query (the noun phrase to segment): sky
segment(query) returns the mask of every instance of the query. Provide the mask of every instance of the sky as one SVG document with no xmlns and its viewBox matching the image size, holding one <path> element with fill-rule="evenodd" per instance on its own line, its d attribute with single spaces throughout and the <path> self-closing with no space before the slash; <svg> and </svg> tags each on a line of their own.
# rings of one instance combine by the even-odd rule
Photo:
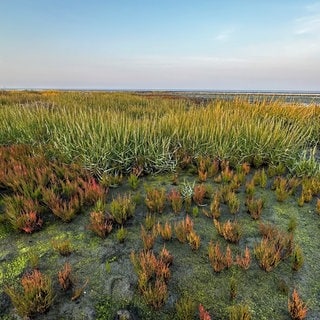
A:
<svg viewBox="0 0 320 320">
<path fill-rule="evenodd" d="M 251 0 L 216 1 L 212 0 L 27 0 L 0 0 L 0 88 L 106 89 L 217 90 L 297 90 L 320 91 L 320 2 L 304 0 L 271 0 L 267 1 Z"/>
</svg>

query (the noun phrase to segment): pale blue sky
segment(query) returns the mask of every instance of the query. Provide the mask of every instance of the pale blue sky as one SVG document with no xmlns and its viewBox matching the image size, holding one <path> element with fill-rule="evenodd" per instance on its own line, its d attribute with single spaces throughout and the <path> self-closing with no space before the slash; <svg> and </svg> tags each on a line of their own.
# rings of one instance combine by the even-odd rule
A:
<svg viewBox="0 0 320 320">
<path fill-rule="evenodd" d="M 320 90 L 320 2 L 301 0 L 272 0 L 268 1 L 248 0 L 229 1 L 185 0 L 55 0 L 0 0 L 0 88 L 57 88 L 120 89 L 174 89 L 251 90 Z"/>
</svg>

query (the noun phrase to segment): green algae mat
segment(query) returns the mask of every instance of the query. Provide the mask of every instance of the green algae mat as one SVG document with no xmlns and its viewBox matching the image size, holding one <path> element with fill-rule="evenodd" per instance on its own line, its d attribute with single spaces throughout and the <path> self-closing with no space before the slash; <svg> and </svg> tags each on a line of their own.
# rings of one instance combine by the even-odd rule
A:
<svg viewBox="0 0 320 320">
<path fill-rule="evenodd" d="M 114 223 L 113 229 L 102 238 L 88 228 L 94 206 L 89 207 L 76 215 L 69 223 L 57 218 L 47 219 L 40 230 L 29 234 L 15 230 L 4 220 L 1 225 L 0 277 L 1 283 L 1 318 L 13 320 L 17 312 L 5 291 L 10 286 L 21 292 L 20 278 L 35 268 L 51 279 L 54 299 L 44 314 L 36 313 L 31 315 L 39 319 L 113 319 L 120 308 L 128 310 L 135 319 L 180 319 L 188 312 L 191 320 L 199 318 L 198 305 L 202 304 L 213 319 L 230 319 L 232 308 L 239 305 L 246 306 L 252 319 L 290 319 L 288 300 L 295 288 L 306 305 L 308 310 L 306 319 L 318 319 L 320 314 L 319 300 L 320 290 L 320 255 L 319 238 L 320 218 L 317 212 L 317 197 L 313 195 L 309 202 L 298 203 L 306 183 L 301 180 L 295 183 L 295 189 L 290 189 L 289 177 L 285 190 L 288 194 L 282 199 L 283 194 L 279 190 L 281 184 L 279 176 L 269 177 L 262 187 L 253 169 L 239 180 L 234 170 L 230 179 L 221 179 L 218 174 L 200 183 L 198 175 L 187 173 L 139 177 L 135 185 L 123 178 L 110 188 L 105 199 L 106 210 L 111 211 L 110 203 L 120 195 L 129 194 L 134 204 L 134 214 L 121 224 L 127 232 L 123 239 L 119 237 L 120 224 Z M 166 281 L 166 293 L 162 299 L 151 298 L 144 293 L 139 272 L 132 261 L 133 252 L 139 260 L 139 254 L 149 251 L 158 257 L 164 246 L 173 258 L 169 268 L 170 275 Z M 257 249 L 266 235 L 261 231 L 263 225 L 272 228 L 273 237 L 291 238 L 290 243 L 283 247 L 278 260 L 273 259 L 267 272 L 258 256 Z M 209 247 L 218 244 L 222 255 L 230 248 L 232 263 L 223 265 L 220 271 L 215 270 L 218 258 L 209 254 Z M 222 226 L 228 222 L 239 225 L 239 239 L 232 241 L 217 229 L 214 220 Z M 65 291 L 59 284 L 59 272 L 67 262 L 72 268 L 72 286 Z M 191 221 L 193 233 L 197 236 L 198 241 L 187 236 L 184 241 L 178 236 L 177 225 L 187 219 Z M 254 219 L 248 211 L 247 200 L 251 197 L 263 200 L 263 207 L 258 218 Z M 173 189 L 183 196 L 180 209 L 175 211 L 169 196 Z M 150 205 L 150 201 L 159 200 L 160 196 L 152 198 L 149 190 L 157 190 L 165 194 L 161 208 Z M 250 253 L 250 261 L 245 268 L 236 262 L 244 255 L 246 247 Z M 167 241 L 159 231 L 166 223 L 171 226 L 172 233 Z M 234 181 L 238 181 L 232 188 L 237 199 L 234 213 L 234 204 L 227 198 Z M 68 245 L 70 251 L 65 255 L 59 253 L 58 243 Z M 302 253 L 301 263 L 296 266 L 295 251 L 297 247 Z M 200 204 L 201 193 L 195 195 L 198 186 L 203 186 L 205 190 Z M 142 226 L 146 234 L 153 238 L 151 246 L 141 232 Z M 218 194 L 220 198 L 217 212 L 213 204 Z M 2 217 L 5 216 L 5 201 L 2 201 Z M 152 277 L 148 281 L 150 289 L 154 285 Z M 257 185 L 250 189 L 250 184 L 255 181 Z"/>
</svg>

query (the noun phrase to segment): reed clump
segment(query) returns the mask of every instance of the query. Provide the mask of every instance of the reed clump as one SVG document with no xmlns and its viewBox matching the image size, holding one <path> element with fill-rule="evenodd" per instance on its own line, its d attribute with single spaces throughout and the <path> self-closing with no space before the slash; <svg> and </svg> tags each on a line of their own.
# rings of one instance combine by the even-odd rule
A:
<svg viewBox="0 0 320 320">
<path fill-rule="evenodd" d="M 26 103 L 27 108 L 22 108 L 17 104 L 12 104 L 8 107 L 0 109 L 0 144 L 13 143 L 20 143 L 32 145 L 46 145 L 49 140 L 51 144 L 50 151 L 71 163 L 73 159 L 79 159 L 80 163 L 93 172 L 132 172 L 134 168 L 140 168 L 145 173 L 173 171 L 178 161 L 181 166 L 184 160 L 187 164 L 194 160 L 196 155 L 202 155 L 208 176 L 212 174 L 209 169 L 205 155 L 215 155 L 221 159 L 236 160 L 257 166 L 266 163 L 282 163 L 289 166 L 293 159 L 298 159 L 305 144 L 313 145 L 317 140 L 319 114 L 315 108 L 303 108 L 292 105 L 282 108 L 279 102 L 271 102 L 267 104 L 252 103 L 238 99 L 232 102 L 221 100 L 208 103 L 202 108 L 193 103 L 185 104 L 179 99 L 165 100 L 137 97 L 133 94 L 71 93 L 67 92 L 48 97 L 41 96 L 37 103 Z M 13 100 L 26 93 L 9 94 Z M 51 108 L 46 107 L 48 100 L 55 106 Z M 177 155 L 177 140 L 179 142 L 180 156 Z M 225 170 L 223 180 L 229 180 Z"/>
</svg>

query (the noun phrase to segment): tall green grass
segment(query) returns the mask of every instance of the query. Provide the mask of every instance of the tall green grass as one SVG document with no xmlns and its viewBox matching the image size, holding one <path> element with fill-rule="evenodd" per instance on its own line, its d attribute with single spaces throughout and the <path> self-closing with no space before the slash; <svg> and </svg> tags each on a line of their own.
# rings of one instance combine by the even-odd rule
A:
<svg viewBox="0 0 320 320">
<path fill-rule="evenodd" d="M 302 107 L 298 105 L 284 105 L 277 102 L 259 102 L 251 103 L 238 99 L 231 101 L 216 101 L 200 106 L 185 99 L 148 98 L 132 94 L 116 93 L 65 93 L 45 92 L 41 94 L 13 93 L 0 94 L 0 144 L 8 144 L 23 143 L 43 146 L 54 155 L 61 157 L 67 162 L 80 161 L 86 167 L 98 173 L 110 170 L 129 172 L 133 166 L 140 165 L 147 172 L 171 171 L 175 168 L 177 160 L 175 155 L 179 149 L 195 158 L 201 155 L 206 155 L 230 160 L 234 164 L 245 161 L 258 165 L 266 163 L 277 163 L 282 162 L 289 166 L 297 159 L 302 151 L 315 145 L 320 136 L 320 112 L 316 106 Z"/>
</svg>

